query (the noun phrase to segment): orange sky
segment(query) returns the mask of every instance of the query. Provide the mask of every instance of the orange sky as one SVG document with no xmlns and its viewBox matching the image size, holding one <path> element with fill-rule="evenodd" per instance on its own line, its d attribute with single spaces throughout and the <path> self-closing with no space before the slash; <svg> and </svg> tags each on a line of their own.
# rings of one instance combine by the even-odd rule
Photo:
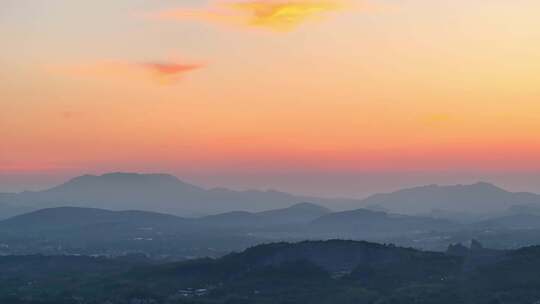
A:
<svg viewBox="0 0 540 304">
<path fill-rule="evenodd" d="M 310 192 L 302 180 L 311 174 L 348 175 L 365 172 L 402 176 L 399 172 L 421 171 L 432 177 L 410 181 L 457 182 L 474 178 L 499 181 L 501 176 L 527 176 L 540 170 L 540 35 L 539 2 L 531 0 L 454 1 L 400 0 L 343 1 L 329 0 L 163 1 L 40 1 L 20 0 L 0 3 L 0 35 L 2 46 L 0 60 L 0 191 L 50 184 L 49 176 L 66 177 L 88 172 L 125 171 L 165 171 L 209 185 L 226 185 L 233 175 L 235 185 L 279 187 Z M 516 188 L 531 190 L 540 184 L 522 186 L 522 179 L 505 178 L 503 182 Z M 295 172 L 296 179 L 277 184 L 276 172 Z M 327 194 L 341 193 L 329 181 Z M 20 175 L 34 176 L 32 183 L 25 184 Z M 259 184 L 249 184 L 253 174 L 259 177 Z M 464 172 L 446 180 L 447 172 Z"/>
</svg>

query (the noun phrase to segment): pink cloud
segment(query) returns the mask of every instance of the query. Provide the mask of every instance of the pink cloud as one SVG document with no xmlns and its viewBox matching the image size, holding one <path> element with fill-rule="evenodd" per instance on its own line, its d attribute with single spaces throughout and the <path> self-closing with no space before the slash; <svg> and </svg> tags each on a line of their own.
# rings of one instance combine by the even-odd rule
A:
<svg viewBox="0 0 540 304">
<path fill-rule="evenodd" d="M 161 84 L 170 84 L 176 82 L 186 74 L 190 73 L 205 66 L 199 63 L 187 63 L 175 61 L 136 62 L 106 61 L 100 61 L 98 62 L 72 65 L 60 69 L 64 71 L 72 74 L 104 78 L 114 78 L 126 80 L 126 79 L 133 80 L 150 79 Z"/>
</svg>

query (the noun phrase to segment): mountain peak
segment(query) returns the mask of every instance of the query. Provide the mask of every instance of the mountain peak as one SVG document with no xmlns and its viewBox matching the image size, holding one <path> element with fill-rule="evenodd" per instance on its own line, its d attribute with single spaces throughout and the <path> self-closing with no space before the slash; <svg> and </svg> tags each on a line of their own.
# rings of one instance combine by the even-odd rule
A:
<svg viewBox="0 0 540 304">
<path fill-rule="evenodd" d="M 140 183 L 146 183 L 150 182 L 155 183 L 160 183 L 173 184 L 179 186 L 197 187 L 179 180 L 176 176 L 168 174 L 157 173 L 149 174 L 126 172 L 113 172 L 100 175 L 87 174 L 79 176 L 72 179 L 57 187 L 84 186 L 84 187 L 92 185 L 96 183 L 108 183 L 112 184 L 117 183 L 123 184 Z"/>
<path fill-rule="evenodd" d="M 540 201 L 540 197 L 532 194 L 525 195 L 509 192 L 495 185 L 485 182 L 478 182 L 471 184 L 443 185 L 430 185 L 400 190 L 392 193 L 378 194 L 372 196 L 364 200 L 365 206 L 378 206 L 388 210 L 394 213 L 411 214 L 417 214 L 424 213 L 428 210 L 439 209 L 454 212 L 465 212 L 480 213 L 499 212 L 505 210 L 510 206 L 514 205 Z"/>
<path fill-rule="evenodd" d="M 184 182 L 172 175 L 166 174 L 149 174 L 125 172 L 113 172 L 100 175 L 88 174 L 75 177 L 62 184 L 45 190 L 13 195 L 13 198 L 6 195 L 0 195 L 0 202 L 20 200 L 25 202 L 29 207 L 25 210 L 32 210 L 50 207 L 68 206 L 101 208 L 115 210 L 126 210 L 135 209 L 147 211 L 155 211 L 185 216 L 197 216 L 227 212 L 233 210 L 243 210 L 253 212 L 260 212 L 267 210 L 286 209 L 299 202 L 312 201 L 316 204 L 325 205 L 339 205 L 348 200 L 297 195 L 274 191 L 244 191 L 221 188 L 208 189 Z M 311 217 L 329 212 L 323 207 L 309 204 L 301 204 L 286 213 L 304 214 L 308 213 Z M 21 214 L 17 211 L 13 214 Z"/>
</svg>

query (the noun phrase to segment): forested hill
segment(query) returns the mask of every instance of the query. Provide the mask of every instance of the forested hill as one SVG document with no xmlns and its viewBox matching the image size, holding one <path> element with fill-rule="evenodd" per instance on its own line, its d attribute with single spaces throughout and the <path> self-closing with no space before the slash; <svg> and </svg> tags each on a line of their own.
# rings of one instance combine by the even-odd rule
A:
<svg viewBox="0 0 540 304">
<path fill-rule="evenodd" d="M 233 253 L 218 259 L 199 259 L 180 263 L 154 264 L 140 255 L 113 259 L 65 256 L 12 256 L 0 257 L 0 265 L 4 271 L 0 276 L 0 302 L 33 304 L 110 303 L 126 304 L 141 303 L 241 304 L 300 303 L 328 304 L 367 303 L 431 303 L 435 304 L 478 303 L 534 303 L 540 299 L 540 247 L 531 247 L 510 251 L 487 250 L 475 241 L 471 247 L 460 245 L 452 246 L 447 253 L 438 253 L 365 242 L 332 240 L 328 241 L 309 241 L 298 243 L 276 243 L 256 246 L 239 253 Z"/>
</svg>

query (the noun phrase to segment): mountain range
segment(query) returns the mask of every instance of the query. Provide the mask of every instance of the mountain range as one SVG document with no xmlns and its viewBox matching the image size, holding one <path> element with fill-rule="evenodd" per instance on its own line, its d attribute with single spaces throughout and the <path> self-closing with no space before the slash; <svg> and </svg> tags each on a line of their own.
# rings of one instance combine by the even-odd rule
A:
<svg viewBox="0 0 540 304">
<path fill-rule="evenodd" d="M 56 207 L 37 210 L 0 221 L 0 254 L 97 254 L 117 256 L 129 252 L 141 252 L 160 259 L 161 254 L 181 259 L 191 256 L 219 256 L 227 252 L 239 250 L 257 244 L 284 240 L 291 241 L 310 239 L 358 239 L 397 243 L 406 246 L 439 250 L 450 243 L 472 238 L 479 238 L 501 249 L 509 246 L 535 244 L 540 226 L 540 216 L 533 214 L 511 214 L 465 224 L 445 219 L 411 215 L 403 215 L 365 209 L 335 212 L 319 205 L 308 203 L 299 203 L 289 207 L 260 212 L 235 211 L 195 218 L 189 218 L 148 211 L 118 211 L 80 207 Z"/>
<path fill-rule="evenodd" d="M 303 202 L 308 202 L 336 210 L 352 210 L 362 208 L 386 211 L 390 213 L 413 215 L 434 215 L 438 217 L 455 219 L 468 214 L 502 214 L 511 207 L 526 206 L 529 210 L 540 207 L 540 195 L 532 193 L 510 192 L 489 183 L 479 183 L 468 185 L 453 185 L 449 186 L 431 185 L 400 190 L 395 192 L 376 194 L 363 199 L 343 198 L 326 198 L 297 195 L 271 190 L 265 191 L 255 190 L 239 191 L 222 188 L 207 189 L 184 182 L 171 175 L 162 174 L 110 173 L 98 176 L 94 175 L 79 176 L 51 189 L 40 191 L 27 191 L 19 193 L 0 193 L 0 218 L 4 218 L 38 209 L 67 206 L 108 209 L 113 210 L 137 210 L 158 212 L 190 217 L 235 212 L 224 217 L 229 218 L 235 216 L 245 219 L 249 217 L 255 220 L 257 213 L 278 208 L 285 208 Z"/>
<path fill-rule="evenodd" d="M 449 231 L 459 226 L 446 220 L 415 216 L 397 215 L 363 209 L 344 212 L 332 212 L 328 209 L 311 203 L 301 203 L 285 208 L 253 213 L 243 211 L 231 212 L 196 218 L 188 218 L 147 211 L 116 211 L 92 208 L 76 207 L 59 207 L 42 209 L 0 221 L 0 245 L 7 246 L 0 253 L 9 254 L 93 254 L 117 256 L 129 252 L 141 252 L 161 260 L 160 255 L 165 255 L 181 259 L 190 256 L 218 256 L 231 251 L 240 250 L 252 245 L 279 240 L 324 239 L 337 238 L 360 239 L 378 239 L 438 231 Z"/>
<path fill-rule="evenodd" d="M 306 224 L 324 215 L 332 213 L 330 209 L 311 203 L 299 203 L 287 208 L 277 209 L 253 213 L 244 211 L 235 211 L 214 215 L 203 217 L 199 221 L 209 226 L 218 227 L 258 227 L 282 225 L 301 224 Z"/>
<path fill-rule="evenodd" d="M 249 229 L 291 224 L 304 224 L 331 212 L 329 209 L 310 203 L 301 203 L 286 208 L 254 213 L 240 211 L 236 212 L 230 212 L 197 218 L 185 218 L 168 214 L 146 211 L 129 210 L 125 211 L 115 211 L 103 209 L 79 207 L 62 207 L 46 208 L 16 216 L 0 221 L 0 232 L 10 231 L 20 233 L 28 233 L 35 235 L 66 231 L 73 233 L 77 231 L 96 231 L 101 230 L 105 227 L 109 229 L 109 233 L 119 229 L 136 231 L 141 230 L 151 230 L 155 232 L 178 233 L 178 232 L 210 230 L 229 228 L 245 228 Z"/>
<path fill-rule="evenodd" d="M 400 214 L 425 214 L 435 211 L 451 213 L 466 213 L 481 214 L 500 213 L 505 211 L 509 208 L 520 205 L 527 205 L 540 206 L 540 195 L 532 193 L 520 192 L 510 192 L 491 184 L 483 182 L 479 182 L 471 185 L 452 185 L 448 186 L 430 185 L 400 190 L 395 192 L 389 193 L 375 194 L 361 201 L 361 205 L 377 209 L 381 209 Z"/>
<path fill-rule="evenodd" d="M 307 202 L 328 206 L 337 205 L 352 205 L 358 200 L 350 199 L 343 199 L 323 198 L 295 195 L 272 190 L 264 191 L 254 190 L 238 191 L 221 188 L 207 189 L 184 182 L 171 175 L 161 174 L 111 173 L 98 176 L 92 175 L 79 176 L 63 184 L 44 191 L 27 191 L 20 193 L 8 193 L 0 194 L 0 211 L 3 218 L 29 211 L 45 208 L 67 206 L 97 208 L 116 210 L 140 210 L 158 212 L 187 216 L 198 216 L 223 213 L 238 210 L 253 212 L 257 212 L 279 208 L 285 208 L 298 203 Z"/>
<path fill-rule="evenodd" d="M 115 233 L 129 234 L 133 237 L 144 235 L 180 235 L 195 232 L 199 234 L 206 232 L 221 234 L 230 232 L 235 233 L 271 232 L 278 231 L 323 235 L 327 233 L 351 233 L 357 236 L 367 235 L 388 234 L 397 235 L 416 231 L 445 230 L 451 229 L 456 226 L 451 221 L 416 216 L 398 215 L 364 209 L 340 212 L 332 212 L 328 209 L 318 205 L 309 203 L 300 203 L 286 208 L 254 213 L 238 211 L 196 218 L 185 218 L 173 215 L 146 211 L 114 211 L 102 209 L 78 207 L 59 207 L 43 209 L 19 215 L 0 221 L 0 236 L 6 233 L 18 235 L 46 236 L 50 238 L 58 234 L 85 235 L 95 234 L 96 239 L 109 237 Z M 100 235 L 106 231 L 108 235 Z"/>
</svg>

